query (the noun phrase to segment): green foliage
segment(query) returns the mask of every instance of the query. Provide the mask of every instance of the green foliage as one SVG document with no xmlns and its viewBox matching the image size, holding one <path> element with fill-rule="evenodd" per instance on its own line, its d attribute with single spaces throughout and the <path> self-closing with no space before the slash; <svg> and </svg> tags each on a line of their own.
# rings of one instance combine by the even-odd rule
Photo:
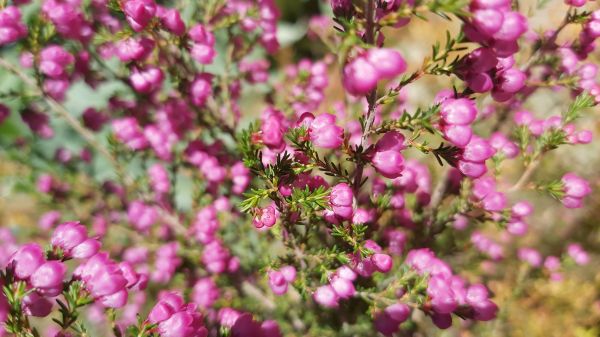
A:
<svg viewBox="0 0 600 337">
<path fill-rule="evenodd" d="M 56 301 L 59 306 L 59 311 L 61 315 L 60 319 L 53 317 L 53 321 L 57 323 L 63 330 L 72 329 L 80 335 L 85 335 L 85 327 L 79 323 L 76 324 L 79 316 L 78 309 L 89 304 L 94 302 L 94 299 L 89 296 L 81 281 L 74 281 L 68 285 L 68 288 L 63 292 L 64 300 L 57 299 Z"/>
<path fill-rule="evenodd" d="M 556 149 L 561 145 L 567 144 L 567 136 L 565 132 L 560 129 L 555 129 L 553 128 L 546 131 L 537 139 L 536 144 L 536 151 L 541 153 Z"/>
<path fill-rule="evenodd" d="M 452 37 L 449 31 L 446 32 L 446 42 L 443 49 L 438 41 L 432 47 L 432 56 L 424 72 L 429 74 L 438 75 L 451 75 L 456 66 L 458 65 L 461 59 L 458 55 L 453 58 L 450 58 L 450 54 L 466 50 L 467 46 L 460 45 L 464 39 L 464 35 L 461 31 L 456 37 Z"/>
<path fill-rule="evenodd" d="M 467 16 L 470 14 L 463 9 L 469 4 L 470 0 L 434 0 L 427 4 L 430 11 L 450 21 L 450 18 L 447 14 L 449 13 L 462 16 Z"/>
<path fill-rule="evenodd" d="M 309 211 L 316 211 L 325 209 L 328 205 L 329 195 L 330 192 L 328 188 L 321 186 L 316 189 L 311 191 L 307 185 L 305 188 L 306 189 L 294 188 L 292 193 L 290 202 L 289 203 L 292 211 L 298 210 L 299 206 Z"/>
<path fill-rule="evenodd" d="M 433 134 L 440 133 L 433 126 L 434 118 L 439 114 L 440 104 L 436 104 L 424 109 L 418 108 L 414 114 L 410 114 L 405 110 L 400 118 L 396 120 L 386 120 L 382 122 L 380 126 L 372 131 L 377 134 L 383 134 L 389 131 L 398 131 L 403 130 L 416 131 L 420 129 L 424 129 Z"/>
<path fill-rule="evenodd" d="M 591 107 L 595 105 L 594 97 L 588 93 L 584 92 L 576 97 L 576 98 L 570 105 L 567 110 L 562 113 L 562 120 L 563 124 L 568 124 L 574 121 L 580 117 L 582 112 L 586 109 Z"/>
<path fill-rule="evenodd" d="M 308 139 L 308 130 L 304 127 L 300 127 L 298 128 L 293 128 L 289 130 L 286 136 L 288 140 L 292 143 L 293 147 L 307 155 L 312 161 L 309 165 L 296 165 L 296 173 L 308 171 L 313 168 L 317 168 L 325 174 L 325 175 L 338 178 L 350 183 L 351 181 L 349 171 L 342 167 L 341 163 L 334 163 L 326 158 L 322 158 L 312 145 L 312 144 Z"/>
<path fill-rule="evenodd" d="M 539 191 L 547 193 L 553 198 L 557 200 L 561 200 L 564 196 L 565 195 L 564 188 L 564 184 L 559 180 L 555 180 L 557 181 L 553 181 L 543 184 L 539 185 L 535 188 Z"/>
<path fill-rule="evenodd" d="M 260 160 L 261 156 L 259 147 L 253 139 L 253 136 L 259 131 L 259 127 L 257 123 L 252 123 L 248 128 L 241 131 L 236 138 L 238 139 L 238 150 L 242 157 L 244 163 L 246 167 L 250 168 L 255 173 L 262 169 L 262 161 Z"/>
</svg>

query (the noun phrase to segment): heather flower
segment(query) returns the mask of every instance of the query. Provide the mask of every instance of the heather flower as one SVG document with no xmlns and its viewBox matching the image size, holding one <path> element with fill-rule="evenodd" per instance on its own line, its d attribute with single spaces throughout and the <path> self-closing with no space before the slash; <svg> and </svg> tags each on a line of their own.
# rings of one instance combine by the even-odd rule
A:
<svg viewBox="0 0 600 337">
<path fill-rule="evenodd" d="M 404 136 L 397 132 L 388 132 L 375 144 L 375 153 L 371 161 L 376 170 L 382 175 L 387 178 L 393 179 L 399 177 L 404 169 L 404 159 L 401 152 L 405 147 L 404 144 Z"/>
<path fill-rule="evenodd" d="M 14 271 L 16 276 L 21 279 L 28 279 L 45 261 L 44 254 L 40 246 L 32 243 L 24 245 L 11 256 L 9 262 L 14 263 Z"/>
<path fill-rule="evenodd" d="M 54 137 L 54 129 L 50 126 L 48 117 L 45 113 L 38 112 L 32 109 L 26 109 L 21 112 L 21 117 L 23 121 L 31 130 L 33 132 L 38 135 L 42 138 L 46 139 Z"/>
<path fill-rule="evenodd" d="M 179 36 L 183 35 L 185 33 L 186 29 L 185 25 L 181 18 L 180 14 L 178 10 L 174 8 L 170 8 L 168 9 L 161 6 L 157 6 L 156 16 L 160 19 L 162 26 L 172 33 Z"/>
<path fill-rule="evenodd" d="M 56 296 L 62 292 L 62 284 L 67 268 L 61 261 L 47 261 L 38 267 L 30 277 L 30 284 L 37 289 L 40 293 L 50 297 Z"/>
<path fill-rule="evenodd" d="M 62 214 L 58 211 L 54 210 L 45 213 L 41 216 L 38 222 L 38 226 L 42 229 L 47 230 L 51 229 L 60 219 Z"/>
<path fill-rule="evenodd" d="M 212 93 L 212 75 L 207 73 L 202 73 L 197 75 L 193 82 L 191 84 L 189 92 L 190 97 L 193 104 L 199 107 L 204 106 L 208 98 Z"/>
<path fill-rule="evenodd" d="M 136 91 L 142 93 L 149 93 L 158 90 L 162 85 L 164 77 L 163 73 L 161 69 L 156 67 L 149 67 L 147 68 L 138 70 L 134 70 L 130 76 L 130 80 L 131 84 Z"/>
<path fill-rule="evenodd" d="M 148 169 L 148 175 L 150 179 L 151 186 L 152 186 L 155 193 L 159 195 L 169 193 L 170 189 L 170 184 L 169 175 L 165 168 L 161 164 L 157 163 L 153 165 Z"/>
<path fill-rule="evenodd" d="M 338 216 L 344 219 L 348 219 L 352 216 L 353 210 L 353 198 L 354 196 L 352 190 L 348 185 L 344 183 L 340 183 L 333 187 L 330 194 L 329 201 L 334 213 Z"/>
<path fill-rule="evenodd" d="M 331 0 L 331 5 L 334 15 L 338 17 L 351 18 L 354 13 L 354 8 L 351 0 Z"/>
<path fill-rule="evenodd" d="M 53 305 L 52 301 L 45 297 L 41 296 L 36 292 L 32 292 L 25 296 L 22 301 L 22 308 L 25 314 L 29 316 L 42 317 L 46 317 L 51 313 Z"/>
<path fill-rule="evenodd" d="M 188 33 L 190 38 L 193 42 L 191 52 L 192 57 L 197 61 L 202 64 L 210 64 L 213 60 L 216 55 L 216 52 L 214 47 L 215 43 L 215 39 L 213 33 L 208 30 L 204 25 L 198 24 L 190 29 Z"/>
<path fill-rule="evenodd" d="M 125 143 L 129 147 L 134 150 L 140 150 L 145 148 L 148 146 L 148 142 L 144 136 L 143 132 L 137 121 L 134 117 L 124 117 L 126 118 L 116 119 L 112 121 L 112 127 L 114 132 L 117 139 Z"/>
<path fill-rule="evenodd" d="M 367 51 L 366 56 L 367 61 L 373 65 L 379 79 L 392 79 L 405 72 L 407 67 L 406 63 L 400 54 L 400 53 L 392 49 L 382 48 L 374 48 Z"/>
<path fill-rule="evenodd" d="M 153 307 L 148 316 L 148 322 L 158 324 L 158 331 L 161 336 L 168 337 L 206 337 L 208 333 L 203 324 L 202 316 L 197 312 L 195 304 L 185 304 L 183 299 L 179 294 L 173 293 L 163 293 L 160 298 L 157 304 Z"/>
<path fill-rule="evenodd" d="M 142 31 L 150 22 L 155 15 L 157 10 L 157 7 L 153 0 L 129 0 L 124 3 L 123 8 L 124 13 L 127 20 L 131 27 L 137 32 Z"/>
<path fill-rule="evenodd" d="M 143 232 L 148 230 L 158 219 L 158 212 L 154 207 L 146 205 L 144 202 L 137 200 L 130 203 L 128 209 L 127 213 L 128 219 L 136 229 Z"/>
<path fill-rule="evenodd" d="M 561 181 L 564 187 L 564 195 L 562 198 L 562 202 L 565 207 L 570 208 L 578 208 L 582 206 L 584 197 L 591 193 L 591 188 L 588 182 L 573 173 L 567 173 L 562 177 Z"/>
<path fill-rule="evenodd" d="M 18 7 L 14 6 L 8 6 L 0 11 L 0 46 L 14 42 L 26 36 L 27 36 L 27 28 L 21 21 L 21 13 Z"/>
<path fill-rule="evenodd" d="M 276 211 L 274 206 L 269 206 L 258 210 L 253 222 L 256 228 L 261 228 L 265 227 L 270 228 L 276 223 L 277 219 Z"/>
<path fill-rule="evenodd" d="M 374 66 L 364 58 L 359 57 L 345 65 L 343 72 L 343 83 L 346 90 L 351 94 L 356 96 L 360 95 L 364 95 L 375 89 L 377 86 L 377 82 L 379 79 L 379 74 Z"/>
<path fill-rule="evenodd" d="M 580 265 L 584 265 L 588 264 L 590 259 L 588 253 L 584 251 L 580 244 L 570 244 L 567 248 L 567 253 L 573 260 L 576 264 Z"/>
<path fill-rule="evenodd" d="M 99 301 L 99 303 L 106 307 L 118 308 L 124 306 L 127 300 L 127 289 L 128 281 L 125 277 L 119 265 L 114 261 L 110 260 L 107 253 L 98 253 L 77 268 L 74 273 L 75 277 L 82 280 L 86 289 L 88 290 L 91 296 Z"/>
<path fill-rule="evenodd" d="M 314 300 L 320 305 L 327 308 L 336 308 L 338 305 L 338 296 L 332 286 L 327 285 L 325 286 L 321 286 L 317 288 L 313 295 Z"/>
<path fill-rule="evenodd" d="M 518 249 L 518 258 L 522 261 L 526 262 L 527 263 L 533 267 L 540 267 L 542 264 L 542 257 L 540 253 L 536 250 L 532 248 L 526 247 Z"/>
<path fill-rule="evenodd" d="M 39 67 L 41 72 L 48 76 L 52 78 L 59 78 L 66 75 L 66 68 L 70 65 L 74 63 L 75 59 L 73 55 L 68 52 L 60 46 L 56 45 L 52 45 L 44 48 L 40 53 L 40 62 Z"/>
<path fill-rule="evenodd" d="M 122 62 L 141 61 L 147 58 L 151 53 L 155 46 L 154 41 L 148 38 L 143 38 L 137 39 L 133 38 L 130 38 L 117 42 L 116 49 L 116 55 Z"/>
<path fill-rule="evenodd" d="M 193 288 L 191 297 L 193 302 L 201 308 L 206 309 L 210 308 L 216 302 L 219 297 L 219 289 L 214 281 L 210 278 L 200 278 L 195 284 Z"/>
<path fill-rule="evenodd" d="M 314 119 L 310 125 L 309 131 L 310 139 L 316 147 L 331 149 L 339 148 L 343 142 L 344 138 L 344 129 L 335 124 L 336 118 L 334 115 L 328 114 L 321 114 Z"/>
</svg>

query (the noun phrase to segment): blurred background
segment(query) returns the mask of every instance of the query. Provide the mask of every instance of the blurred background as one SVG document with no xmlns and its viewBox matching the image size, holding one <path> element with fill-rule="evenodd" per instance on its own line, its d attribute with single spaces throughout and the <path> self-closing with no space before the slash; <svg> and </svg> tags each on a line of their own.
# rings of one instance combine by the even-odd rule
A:
<svg viewBox="0 0 600 337">
<path fill-rule="evenodd" d="M 582 209 L 566 211 L 557 201 L 533 191 L 523 191 L 508 196 L 513 201 L 527 199 L 535 205 L 535 213 L 529 220 L 530 230 L 526 237 L 520 239 L 519 244 L 537 248 L 544 255 L 561 255 L 567 243 L 578 242 L 591 254 L 591 262 L 586 266 L 566 265 L 562 282 L 551 281 L 539 271 L 522 271 L 516 262 L 502 266 L 486 280 L 501 310 L 497 321 L 481 324 L 470 332 L 456 326 L 446 331 L 434 329 L 428 330 L 426 336 L 596 337 L 600 335 L 600 142 L 600 111 L 595 107 L 578 121 L 578 126 L 594 131 L 595 139 L 591 144 L 583 146 L 565 146 L 545 157 L 532 179 L 559 179 L 566 171 L 573 171 L 589 180 L 595 191 Z M 52 208 L 35 190 L 35 180 L 39 172 L 58 169 L 47 164 L 59 148 L 64 148 L 73 153 L 78 153 L 83 149 L 77 135 L 58 119 L 51 119 L 56 136 L 48 141 L 34 137 L 15 112 L 20 107 L 0 96 L 0 100 L 12 108 L 14 112 L 0 127 L 0 226 L 11 228 L 21 239 L 36 234 L 39 216 Z M 316 35 L 332 35 L 328 2 L 315 0 L 277 0 L 282 15 L 279 30 L 282 48 L 272 59 L 272 69 L 296 62 L 303 58 L 320 59 L 326 56 L 329 50 Z M 386 45 L 401 51 L 409 65 L 409 72 L 418 68 L 431 51 L 431 45 L 437 41 L 444 42 L 446 30 L 456 34 L 459 27 L 457 20 L 449 21 L 434 15 L 427 15 L 427 21 L 415 18 L 405 28 L 384 30 Z M 74 116 L 79 116 L 87 107 L 106 108 L 107 98 L 123 88 L 117 82 L 93 89 L 79 82 L 69 90 L 65 105 Z M 539 2 L 528 0 L 518 2 L 522 12 L 530 15 L 530 30 L 538 33 L 559 25 L 568 7 L 559 0 Z M 457 78 L 426 76 L 409 86 L 403 96 L 407 110 L 430 105 L 438 90 L 451 87 Z M 522 107 L 532 112 L 538 119 L 558 114 L 568 106 L 570 98 L 567 90 L 540 89 Z M 244 93 L 242 126 L 258 115 L 263 108 L 260 87 Z M 72 186 L 92 180 L 101 180 L 114 174 L 101 159 L 96 159 L 90 170 L 81 170 L 78 178 L 69 182 Z M 331 110 L 333 102 L 343 99 L 338 67 L 333 67 L 326 102 L 319 107 L 321 111 Z M 21 89 L 12 75 L 0 70 L 0 93 Z M 452 261 L 455 269 L 468 276 L 486 267 L 485 261 L 474 259 L 481 264 L 461 265 L 462 261 Z M 523 170 L 519 162 L 515 161 L 503 166 L 509 172 L 506 185 L 511 186 Z M 569 41 L 578 35 L 578 27 L 571 27 L 559 35 L 559 43 Z M 35 153 L 23 153 L 18 146 L 20 139 L 27 139 L 37 149 Z M 480 123 L 478 131 L 484 136 L 488 135 L 493 120 Z M 483 228 L 484 232 L 495 236 L 496 241 L 503 240 L 496 228 Z M 181 187 L 178 191 L 183 205 L 192 197 Z M 442 171 L 434 162 L 429 162 L 435 178 Z M 473 249 L 466 240 L 463 248 L 467 254 Z M 600 55 L 596 52 L 590 58 L 598 65 Z M 481 108 L 490 102 L 488 97 L 479 101 Z M 511 127 L 509 122 L 503 130 L 510 135 Z M 100 137 L 106 136 L 110 131 L 105 128 Z M 85 212 L 85 209 L 73 209 L 74 213 Z M 281 74 L 271 73 L 275 79 L 281 78 Z M 11 51 L 14 62 L 17 56 L 16 51 Z M 589 9 L 598 5 L 593 1 Z M 420 159 L 422 154 L 413 154 Z"/>
</svg>

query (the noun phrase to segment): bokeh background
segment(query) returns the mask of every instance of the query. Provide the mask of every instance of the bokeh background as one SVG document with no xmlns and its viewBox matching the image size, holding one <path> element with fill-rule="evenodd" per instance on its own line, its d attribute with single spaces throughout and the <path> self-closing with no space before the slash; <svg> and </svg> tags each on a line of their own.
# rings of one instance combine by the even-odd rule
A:
<svg viewBox="0 0 600 337">
<path fill-rule="evenodd" d="M 589 180 L 595 191 L 582 209 L 566 211 L 557 201 L 533 191 L 522 191 L 508 196 L 513 201 L 527 199 L 535 205 L 535 213 L 530 219 L 530 232 L 518 244 L 538 248 L 543 255 L 560 255 L 568 242 L 579 242 L 591 254 L 591 263 L 586 266 L 569 265 L 564 268 L 564 279 L 560 282 L 553 282 L 540 272 L 521 270 L 517 261 L 500 267 L 487 281 L 501 310 L 497 321 L 479 325 L 472 333 L 455 327 L 445 331 L 426 328 L 425 336 L 440 336 L 591 337 L 600 336 L 600 135 L 600 110 L 589 109 L 578 125 L 593 130 L 596 139 L 589 145 L 572 147 L 567 145 L 547 155 L 533 177 L 534 181 L 559 178 L 565 171 L 574 171 Z M 78 136 L 57 118 L 51 121 L 57 136 L 50 140 L 35 138 L 14 111 L 20 107 L 12 101 L 5 100 L 14 112 L 0 127 L 0 226 L 10 228 L 22 239 L 40 234 L 37 228 L 39 216 L 53 207 L 35 191 L 35 180 L 40 171 L 61 169 L 47 164 L 59 147 L 78 154 L 83 148 Z M 278 0 L 282 18 L 279 29 L 282 48 L 272 59 L 273 69 L 307 58 L 323 58 L 329 51 L 314 35 L 316 17 L 329 14 L 328 3 L 316 0 Z M 413 18 L 411 24 L 400 29 L 385 30 L 386 44 L 401 51 L 409 65 L 409 71 L 416 70 L 431 52 L 431 45 L 437 41 L 444 42 L 446 30 L 456 33 L 460 23 L 429 14 L 426 21 Z M 65 105 L 74 116 L 78 116 L 88 107 L 105 108 L 109 96 L 124 88 L 116 82 L 93 89 L 79 82 L 69 90 Z M 558 26 L 568 8 L 560 0 L 540 1 L 518 1 L 521 11 L 530 15 L 530 29 L 537 32 Z M 456 78 L 427 76 L 408 87 L 405 96 L 407 109 L 430 105 L 437 91 L 452 86 Z M 524 107 L 540 119 L 558 113 L 569 105 L 569 92 L 543 88 L 527 101 Z M 89 169 L 75 168 L 78 177 L 68 182 L 76 188 L 84 187 L 94 180 L 99 181 L 113 175 L 108 165 L 99 157 Z M 261 91 L 260 87 L 244 93 L 243 112 L 246 124 L 262 111 Z M 320 111 L 328 111 L 334 102 L 343 98 L 338 69 L 333 68 L 326 102 L 320 106 Z M 0 93 L 16 90 L 25 90 L 12 75 L 0 70 Z M 452 261 L 455 268 L 465 274 L 476 273 L 485 266 L 480 258 L 467 265 L 457 259 Z M 502 166 L 509 172 L 506 184 L 516 181 L 523 168 L 519 162 Z M 184 180 L 177 188 L 180 207 L 185 208 L 193 197 L 186 189 Z M 577 26 L 560 33 L 559 43 L 568 41 L 578 34 Z M 466 239 L 460 253 L 464 256 L 476 253 Z M 478 126 L 480 134 L 487 135 L 494 118 Z M 73 216 L 87 211 L 83 202 L 72 205 Z M 21 139 L 27 139 L 37 151 L 24 151 L 19 144 Z M 331 34 L 331 28 L 318 28 L 319 34 Z M 439 176 L 441 169 L 431 161 L 435 176 Z M 596 52 L 590 58 L 598 65 L 600 55 Z M 494 235 L 499 230 L 483 228 L 484 232 Z M 510 134 L 512 128 L 509 123 L 502 130 Z M 105 137 L 109 132 L 106 127 L 99 137 Z M 10 51 L 12 59 L 16 61 L 16 51 Z M 489 102 L 487 98 L 480 101 L 480 107 Z M 282 74 L 272 72 L 273 78 L 280 78 Z M 218 36 L 221 49 L 224 39 Z M 320 22 L 330 20 L 325 16 Z M 214 65 L 217 72 L 220 65 Z M 413 156 L 423 158 L 419 153 Z"/>
</svg>

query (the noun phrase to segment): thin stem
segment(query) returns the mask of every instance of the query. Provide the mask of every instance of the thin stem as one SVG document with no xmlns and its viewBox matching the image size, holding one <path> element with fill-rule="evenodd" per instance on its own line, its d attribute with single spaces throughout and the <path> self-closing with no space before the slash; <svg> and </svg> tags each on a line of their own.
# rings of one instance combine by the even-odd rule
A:
<svg viewBox="0 0 600 337">
<path fill-rule="evenodd" d="M 508 189 L 508 192 L 514 192 L 519 190 L 524 187 L 531 177 L 535 170 L 539 165 L 540 161 L 539 159 L 538 159 L 531 161 L 521 176 L 518 180 L 513 186 Z"/>
<path fill-rule="evenodd" d="M 35 94 L 39 95 L 56 114 L 58 116 L 63 119 L 78 133 L 83 137 L 86 142 L 107 159 L 112 166 L 121 174 L 124 174 L 124 170 L 114 157 L 110 153 L 108 150 L 98 143 L 93 134 L 88 130 L 76 119 L 68 112 L 66 108 L 54 99 L 44 94 L 35 81 L 18 68 L 11 63 L 0 57 L 0 66 L 12 72 L 20 78 L 21 78 L 23 82 L 34 90 Z"/>
<path fill-rule="evenodd" d="M 364 123 L 364 127 L 361 139 L 361 146 L 365 144 L 370 133 L 370 130 L 374 122 L 377 90 L 375 87 L 366 97 L 368 104 L 368 108 Z M 374 18 L 375 6 L 375 0 L 368 0 L 366 3 L 366 31 L 365 35 L 366 43 L 370 44 L 374 44 L 375 30 Z M 362 179 L 364 168 L 364 163 L 359 159 L 354 175 L 353 188 L 355 195 L 358 193 L 362 184 Z"/>
</svg>

